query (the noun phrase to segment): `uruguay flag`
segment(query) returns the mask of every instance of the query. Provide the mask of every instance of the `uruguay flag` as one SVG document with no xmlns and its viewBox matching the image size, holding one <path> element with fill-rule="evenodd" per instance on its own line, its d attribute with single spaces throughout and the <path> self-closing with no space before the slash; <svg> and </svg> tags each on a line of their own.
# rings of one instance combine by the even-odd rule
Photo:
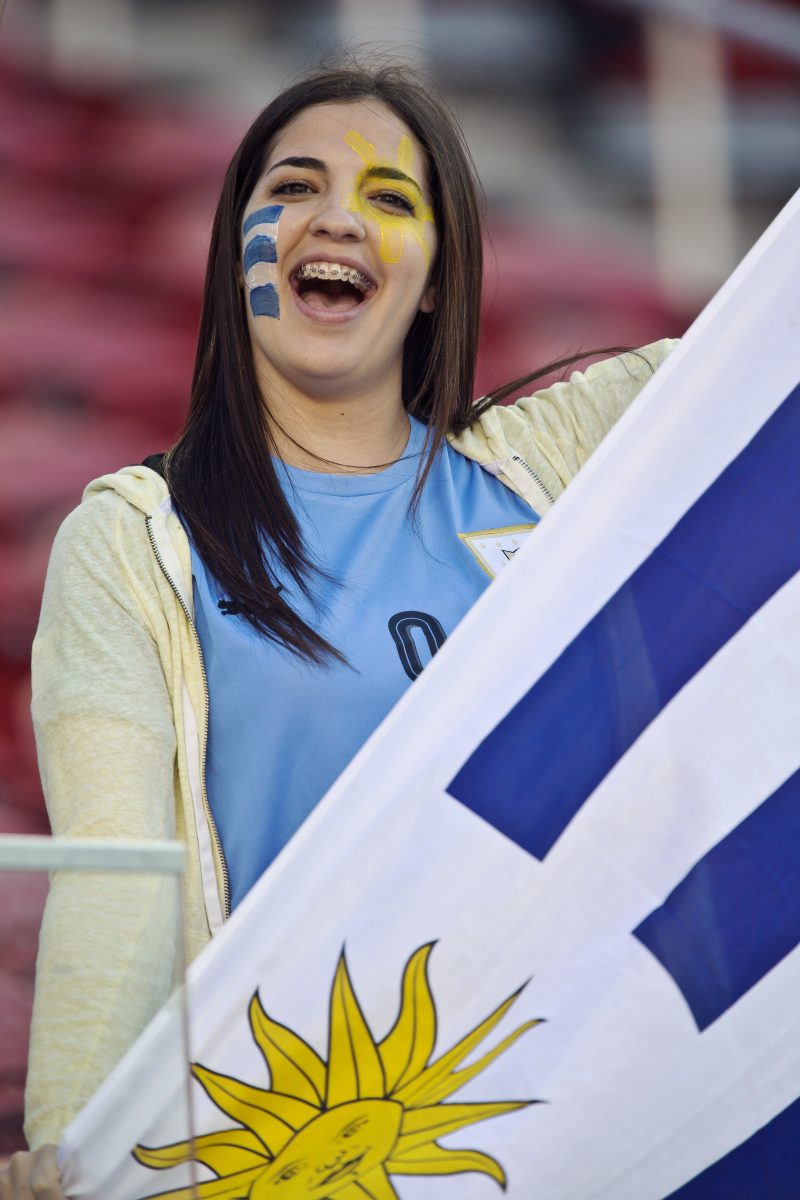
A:
<svg viewBox="0 0 800 1200">
<path fill-rule="evenodd" d="M 189 1200 L 487 1200 L 503 1186 L 513 1200 L 789 1200 L 800 1195 L 800 262 L 800 199 L 798 194 L 722 289 L 553 511 L 474 608 L 188 974 L 188 1063 L 181 1032 L 180 996 L 159 1015 L 65 1135 L 60 1158 L 69 1195 L 101 1200 Z"/>
</svg>

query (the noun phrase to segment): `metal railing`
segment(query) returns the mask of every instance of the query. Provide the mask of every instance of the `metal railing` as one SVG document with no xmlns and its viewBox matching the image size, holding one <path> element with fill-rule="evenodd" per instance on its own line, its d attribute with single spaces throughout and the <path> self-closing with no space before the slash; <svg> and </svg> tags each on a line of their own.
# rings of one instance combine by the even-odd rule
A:
<svg viewBox="0 0 800 1200">
<path fill-rule="evenodd" d="M 0 835 L 0 871 L 102 870 L 115 871 L 144 871 L 180 875 L 185 872 L 186 854 L 183 843 L 176 841 L 146 841 L 114 839 L 79 839 L 57 838 L 41 835 Z"/>
</svg>

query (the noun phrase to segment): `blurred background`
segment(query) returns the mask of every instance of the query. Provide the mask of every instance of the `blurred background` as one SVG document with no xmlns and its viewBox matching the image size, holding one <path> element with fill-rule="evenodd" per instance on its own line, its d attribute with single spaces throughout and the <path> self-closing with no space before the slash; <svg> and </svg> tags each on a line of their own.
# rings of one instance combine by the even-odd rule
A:
<svg viewBox="0 0 800 1200">
<path fill-rule="evenodd" d="M 47 833 L 29 717 L 29 657 L 49 549 L 60 519 L 78 503 L 86 481 L 170 445 L 187 406 L 205 254 L 216 195 L 228 160 L 252 117 L 279 89 L 341 47 L 381 51 L 415 64 L 445 88 L 467 135 L 488 198 L 487 275 L 478 393 L 563 355 L 609 345 L 634 346 L 682 332 L 800 183 L 800 6 L 793 0 L 416 0 L 9 0 L 0 28 L 0 833 Z M 22 1146 L 21 1110 L 36 939 L 46 883 L 40 876 L 0 875 L 0 1156 Z"/>
</svg>

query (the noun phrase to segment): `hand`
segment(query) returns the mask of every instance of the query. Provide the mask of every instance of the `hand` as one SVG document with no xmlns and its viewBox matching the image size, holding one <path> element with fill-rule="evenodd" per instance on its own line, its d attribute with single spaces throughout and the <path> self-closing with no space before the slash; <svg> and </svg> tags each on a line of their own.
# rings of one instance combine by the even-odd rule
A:
<svg viewBox="0 0 800 1200">
<path fill-rule="evenodd" d="M 5 1169 L 0 1169 L 0 1200 L 66 1200 L 61 1187 L 56 1157 L 57 1146 L 48 1144 L 33 1152 L 18 1152 L 12 1155 Z"/>
</svg>

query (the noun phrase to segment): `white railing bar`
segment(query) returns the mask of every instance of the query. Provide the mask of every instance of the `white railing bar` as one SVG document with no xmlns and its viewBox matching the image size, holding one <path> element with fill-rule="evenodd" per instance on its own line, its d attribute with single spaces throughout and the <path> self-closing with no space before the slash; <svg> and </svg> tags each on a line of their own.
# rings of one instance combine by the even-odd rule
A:
<svg viewBox="0 0 800 1200">
<path fill-rule="evenodd" d="M 184 873 L 186 857 L 184 843 L 177 841 L 158 841 L 111 839 L 73 839 L 34 835 L 0 835 L 0 871 L 16 871 L 25 872 L 58 870 L 127 871 L 144 871 L 179 875 Z"/>
</svg>

